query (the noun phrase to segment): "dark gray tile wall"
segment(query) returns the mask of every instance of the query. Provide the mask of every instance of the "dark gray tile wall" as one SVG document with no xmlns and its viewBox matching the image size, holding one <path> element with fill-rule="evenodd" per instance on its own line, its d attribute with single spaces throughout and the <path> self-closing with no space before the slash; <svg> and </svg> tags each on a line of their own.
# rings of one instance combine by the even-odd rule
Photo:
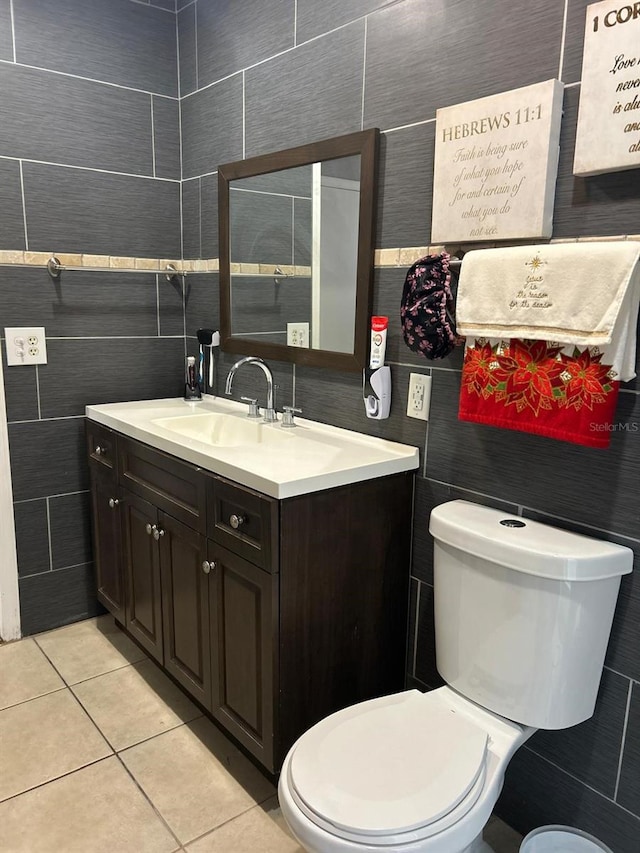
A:
<svg viewBox="0 0 640 853">
<path fill-rule="evenodd" d="M 219 165 L 242 159 L 243 153 L 242 74 L 238 74 L 181 99 L 183 176 L 186 178 L 217 171 Z"/>
<path fill-rule="evenodd" d="M 10 0 L 0 0 L 0 60 L 13 61 L 13 47 Z"/>
<path fill-rule="evenodd" d="M 422 451 L 416 488 L 407 672 L 407 684 L 424 689 L 440 685 L 434 656 L 432 546 L 427 520 L 433 505 L 460 497 L 631 546 L 636 553 L 636 573 L 623 579 L 596 712 L 593 720 L 565 732 L 541 733 L 512 760 L 500 805 L 501 816 L 523 833 L 543 823 L 567 823 L 594 833 L 619 853 L 637 853 L 640 834 L 640 668 L 637 651 L 640 640 L 640 519 L 636 489 L 640 470 L 640 432 L 615 433 L 610 451 L 592 450 L 528 435 L 458 422 L 457 410 L 462 352 L 458 350 L 441 362 L 425 363 L 404 346 L 397 319 L 405 269 L 381 269 L 375 273 L 373 310 L 391 317 L 387 353 L 393 376 L 392 416 L 384 423 L 364 417 L 360 376 L 309 368 L 277 367 L 309 418 L 412 444 Z M 211 83 L 213 89 L 239 79 L 234 95 L 222 88 L 223 98 L 203 90 L 183 100 L 183 143 L 190 150 L 188 178 L 216 171 L 218 150 L 231 160 L 243 156 L 238 136 L 244 114 L 244 157 L 373 126 L 381 128 L 376 247 L 418 246 L 430 244 L 435 110 L 442 107 L 559 76 L 570 85 L 579 82 L 586 0 L 517 2 L 486 0 L 473 4 L 372 0 L 297 1 L 295 48 L 266 57 L 263 48 L 273 36 L 271 29 L 259 38 L 259 64 L 241 52 L 229 57 L 229 47 L 251 41 L 256 26 L 229 4 L 217 19 L 230 38 L 216 56 L 211 49 L 219 35 L 201 21 L 214 21 L 219 4 L 211 0 L 196 0 L 179 17 L 179 30 L 187 45 L 183 92 Z M 571 175 L 579 85 L 566 90 L 553 237 L 639 234 L 640 172 L 634 171 L 581 179 Z M 184 246 L 199 247 L 203 257 L 217 257 L 216 176 L 207 174 L 198 193 L 193 180 L 184 191 Z M 433 373 L 432 418 L 427 426 L 404 416 L 409 372 L 419 370 Z M 189 329 L 212 323 L 217 276 L 194 277 L 187 313 Z M 640 425 L 640 395 L 621 393 L 618 420 Z M 222 354 L 220 377 L 234 359 Z M 198 114 L 196 97 L 202 99 L 207 119 Z M 195 55 L 205 79 L 196 80 Z M 206 102 L 220 99 L 220 113 Z"/>
<path fill-rule="evenodd" d="M 22 250 L 26 249 L 20 174 L 20 165 L 18 161 L 0 158 L 0 232 L 3 236 L 3 243 L 6 239 L 6 247 L 17 250 Z"/>
<path fill-rule="evenodd" d="M 198 3 L 196 15 L 198 42 L 198 85 L 202 87 L 217 81 L 222 77 L 260 62 L 294 45 L 294 29 L 295 7 L 294 0 L 261 0 L 258 8 L 252 0 L 233 0 L 233 2 L 213 3 Z"/>
<path fill-rule="evenodd" d="M 180 232 L 179 219 L 180 185 L 177 181 L 147 179 L 125 175 L 73 169 L 25 162 L 23 166 L 28 240 L 30 250 L 98 254 L 163 258 L 180 258 Z"/>
<path fill-rule="evenodd" d="M 55 4 L 47 0 L 14 0 L 17 62 L 25 64 L 112 83 L 122 86 L 177 97 L 175 16 L 154 6 L 120 0 L 56 0 Z"/>
<path fill-rule="evenodd" d="M 155 0 L 148 4 L 119 0 L 14 1 L 17 62 L 13 62 L 10 3 L 0 0 L 0 60 L 0 129 L 0 249 L 180 258 L 180 149 L 175 0 Z M 45 326 L 49 363 L 35 367 L 4 367 L 16 525 L 22 628 L 26 635 L 98 613 L 90 545 L 88 479 L 84 446 L 84 407 L 89 403 L 180 394 L 185 350 L 183 292 L 155 273 L 65 272 L 55 284 L 43 268 L 0 267 L 0 315 L 3 326 Z"/>
<path fill-rule="evenodd" d="M 3 120 L 0 126 L 0 151 L 23 159 L 96 168 L 128 173 L 152 175 L 150 95 L 40 70 L 0 64 L 0 90 L 2 94 Z M 50 134 L 42 131 L 50 127 Z"/>
<path fill-rule="evenodd" d="M 179 105 L 178 100 L 152 95 L 154 134 L 154 152 L 155 176 L 180 180 L 181 176 L 180 134 L 179 127 Z"/>
</svg>

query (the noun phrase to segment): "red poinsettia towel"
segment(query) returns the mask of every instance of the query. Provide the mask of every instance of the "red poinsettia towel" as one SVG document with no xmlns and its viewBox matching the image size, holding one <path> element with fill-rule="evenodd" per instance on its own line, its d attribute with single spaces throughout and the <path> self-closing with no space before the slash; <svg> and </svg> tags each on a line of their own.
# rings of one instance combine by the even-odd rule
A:
<svg viewBox="0 0 640 853">
<path fill-rule="evenodd" d="M 544 341 L 512 339 L 507 342 L 479 340 L 468 339 L 466 348 L 462 376 L 459 410 L 459 419 L 538 434 L 587 446 L 605 448 L 609 446 L 612 421 L 615 413 L 619 384 L 612 364 L 602 363 L 605 353 L 593 347 L 581 348 L 555 344 Z"/>
</svg>

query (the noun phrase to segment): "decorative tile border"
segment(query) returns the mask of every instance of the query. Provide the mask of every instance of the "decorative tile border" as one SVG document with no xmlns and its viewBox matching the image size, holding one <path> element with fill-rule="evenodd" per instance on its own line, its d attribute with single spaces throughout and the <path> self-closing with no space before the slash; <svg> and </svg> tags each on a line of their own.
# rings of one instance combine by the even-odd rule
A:
<svg viewBox="0 0 640 853">
<path fill-rule="evenodd" d="M 210 273 L 219 271 L 219 259 L 163 259 L 64 253 L 54 253 L 64 269 L 79 270 L 133 272 L 156 272 L 165 273 L 169 265 L 175 268 L 177 274 Z M 377 268 L 406 268 L 423 256 L 443 252 L 445 245 L 375 249 L 373 265 Z M 311 266 L 279 265 L 277 274 L 274 264 L 232 263 L 231 272 L 235 275 L 274 277 L 311 277 Z M 47 252 L 0 250 L 0 266 L 45 267 L 52 254 Z M 549 243 L 597 242 L 623 240 L 640 241 L 640 234 L 635 235 L 599 236 L 551 239 Z M 494 248 L 504 245 L 500 243 L 472 244 L 447 248 L 454 255 L 460 251 L 483 248 Z"/>
</svg>

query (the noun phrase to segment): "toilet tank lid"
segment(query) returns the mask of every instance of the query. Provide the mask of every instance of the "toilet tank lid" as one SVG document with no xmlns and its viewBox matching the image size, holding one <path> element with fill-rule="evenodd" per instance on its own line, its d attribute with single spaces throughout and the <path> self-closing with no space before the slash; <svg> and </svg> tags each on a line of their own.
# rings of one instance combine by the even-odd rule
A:
<svg viewBox="0 0 640 853">
<path fill-rule="evenodd" d="M 562 581 L 590 581 L 610 578 L 632 572 L 633 552 L 630 548 L 557 528 L 532 520 L 511 515 L 505 512 L 463 500 L 456 500 L 436 506 L 431 512 L 429 529 L 435 540 L 520 572 Z"/>
</svg>

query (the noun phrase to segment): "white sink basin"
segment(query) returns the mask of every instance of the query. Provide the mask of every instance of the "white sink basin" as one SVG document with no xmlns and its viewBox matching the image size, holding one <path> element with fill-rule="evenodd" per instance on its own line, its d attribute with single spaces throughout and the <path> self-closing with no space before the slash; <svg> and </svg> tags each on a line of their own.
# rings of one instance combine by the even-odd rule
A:
<svg viewBox="0 0 640 853">
<path fill-rule="evenodd" d="M 282 439 L 282 434 L 271 428 L 260 419 L 252 419 L 237 413 L 204 412 L 201 413 L 155 419 L 150 423 L 186 437 L 219 447 L 234 447 L 277 442 Z"/>
<path fill-rule="evenodd" d="M 198 402 L 187 402 L 182 399 L 155 400 L 87 406 L 87 417 L 112 429 L 248 487 L 279 499 L 416 469 L 419 463 L 418 448 L 298 418 L 296 428 L 283 428 L 281 422 L 264 424 L 261 420 L 248 418 L 246 406 L 230 400 L 208 396 Z"/>
</svg>

